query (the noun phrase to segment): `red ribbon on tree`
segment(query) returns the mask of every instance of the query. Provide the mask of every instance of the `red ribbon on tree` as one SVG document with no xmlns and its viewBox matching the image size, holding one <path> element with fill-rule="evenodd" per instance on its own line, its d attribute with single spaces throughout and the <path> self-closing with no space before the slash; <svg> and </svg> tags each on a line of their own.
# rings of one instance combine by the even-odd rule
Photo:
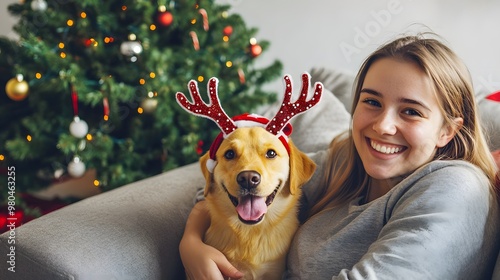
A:
<svg viewBox="0 0 500 280">
<path fill-rule="evenodd" d="M 107 121 L 109 118 L 109 105 L 108 98 L 106 97 L 104 97 L 103 100 L 104 117 L 104 121 L 105 120 Z"/>
<path fill-rule="evenodd" d="M 73 105 L 74 116 L 78 116 L 78 95 L 76 90 L 73 84 L 71 87 L 71 88 L 72 105 Z"/>
</svg>

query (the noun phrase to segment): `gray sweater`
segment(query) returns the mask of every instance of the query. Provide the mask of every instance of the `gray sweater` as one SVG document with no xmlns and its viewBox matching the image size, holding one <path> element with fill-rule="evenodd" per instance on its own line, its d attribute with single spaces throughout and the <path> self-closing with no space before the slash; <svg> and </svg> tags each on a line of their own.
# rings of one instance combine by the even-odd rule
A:
<svg viewBox="0 0 500 280">
<path fill-rule="evenodd" d="M 465 279 L 490 279 L 499 246 L 499 211 L 496 201 L 490 192 L 486 178 L 476 167 L 466 162 L 456 161 L 435 161 L 424 166 L 406 178 L 383 196 L 367 204 L 359 205 L 359 198 L 340 208 L 324 210 L 307 220 L 297 232 L 289 252 L 286 279 L 318 280 L 323 279 Z M 315 175 L 310 183 L 303 188 L 304 194 L 308 201 L 315 201 L 320 192 L 318 181 L 319 176 Z M 319 153 L 313 156 L 320 167 L 322 160 L 326 157 L 325 153 Z"/>
</svg>

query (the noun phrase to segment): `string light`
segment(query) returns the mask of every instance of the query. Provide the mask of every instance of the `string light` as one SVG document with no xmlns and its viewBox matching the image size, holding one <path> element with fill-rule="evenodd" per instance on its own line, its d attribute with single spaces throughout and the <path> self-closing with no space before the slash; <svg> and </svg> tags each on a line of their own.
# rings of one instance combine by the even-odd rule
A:
<svg viewBox="0 0 500 280">
<path fill-rule="evenodd" d="M 200 77 L 199 75 L 197 79 L 198 81 L 199 82 L 203 82 L 204 81 L 204 77 L 200 75 Z"/>
<path fill-rule="evenodd" d="M 41 73 L 37 72 L 35 75 L 35 76 L 37 79 L 41 79 L 42 75 Z"/>
<path fill-rule="evenodd" d="M 58 45 L 59 48 L 62 49 L 66 46 L 65 45 L 63 42 L 60 42 Z"/>
<path fill-rule="evenodd" d="M 228 68 L 232 67 L 233 63 L 232 65 L 232 61 L 227 61 L 226 63 L 226 67 L 228 67 Z"/>
<path fill-rule="evenodd" d="M 28 134 L 26 137 L 27 141 L 30 142 L 32 141 L 32 136 Z"/>
<path fill-rule="evenodd" d="M 124 5 L 121 7 L 122 11 L 126 11 L 127 10 L 127 6 Z"/>
<path fill-rule="evenodd" d="M 0 161 L 2 161 L 6 158 L 5 157 L 3 154 L 0 154 Z"/>
<path fill-rule="evenodd" d="M 90 44 L 94 47 L 97 47 L 98 45 L 98 41 L 97 41 L 93 38 L 88 39 L 90 40 Z"/>
<path fill-rule="evenodd" d="M 224 42 L 228 42 L 229 40 L 229 36 L 223 36 L 223 40 Z"/>
<path fill-rule="evenodd" d="M 139 114 L 143 114 L 144 111 L 142 107 L 138 107 L 137 111 Z"/>
<path fill-rule="evenodd" d="M 108 121 L 109 120 L 109 116 L 108 115 L 104 115 L 103 117 L 104 121 Z"/>
<path fill-rule="evenodd" d="M 90 133 L 86 135 L 86 139 L 89 141 L 92 141 L 93 137 Z"/>
<path fill-rule="evenodd" d="M 154 79 L 156 76 L 157 75 L 153 72 L 149 72 L 151 73 L 149 75 L 151 79 Z"/>
<path fill-rule="evenodd" d="M 60 57 L 64 59 L 65 57 L 66 59 L 66 55 L 65 52 L 61 52 L 60 55 Z"/>
<path fill-rule="evenodd" d="M 141 78 L 139 81 L 139 84 L 144 85 L 146 83 L 145 79 Z"/>
<path fill-rule="evenodd" d="M 112 37 L 105 37 L 103 40 L 105 44 L 106 42 L 106 44 L 114 42 L 114 38 Z"/>
<path fill-rule="evenodd" d="M 81 18 L 86 18 L 87 16 L 88 15 L 84 12 L 81 12 L 80 15 Z"/>
<path fill-rule="evenodd" d="M 191 24 L 194 24 L 192 25 L 196 24 L 197 20 L 196 19 L 192 19 L 191 22 Z"/>
<path fill-rule="evenodd" d="M 67 21 L 67 25 L 71 27 L 72 26 L 74 25 L 74 21 L 70 19 L 68 20 Z"/>
<path fill-rule="evenodd" d="M 152 31 L 156 30 L 156 25 L 155 24 L 151 24 L 150 26 L 150 30 Z"/>
<path fill-rule="evenodd" d="M 97 187 L 101 184 L 100 183 L 96 178 L 93 182 L 94 186 Z"/>
</svg>

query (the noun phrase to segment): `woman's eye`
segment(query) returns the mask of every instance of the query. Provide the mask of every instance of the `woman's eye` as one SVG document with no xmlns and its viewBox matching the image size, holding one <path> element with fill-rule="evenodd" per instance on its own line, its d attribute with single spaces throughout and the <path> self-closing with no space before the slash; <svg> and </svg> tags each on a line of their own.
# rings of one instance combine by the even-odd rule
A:
<svg viewBox="0 0 500 280">
<path fill-rule="evenodd" d="M 233 159 L 235 156 L 235 152 L 233 150 L 229 150 L 224 153 L 224 157 L 227 159 Z"/>
<path fill-rule="evenodd" d="M 268 150 L 266 154 L 266 157 L 269 158 L 274 158 L 278 155 L 277 154 L 274 150 Z"/>
<path fill-rule="evenodd" d="M 405 114 L 411 116 L 417 116 L 422 117 L 422 114 L 418 111 L 414 109 L 406 109 L 402 112 Z"/>
<path fill-rule="evenodd" d="M 361 102 L 368 104 L 372 106 L 381 107 L 381 105 L 377 100 L 371 99 L 365 99 Z"/>
</svg>

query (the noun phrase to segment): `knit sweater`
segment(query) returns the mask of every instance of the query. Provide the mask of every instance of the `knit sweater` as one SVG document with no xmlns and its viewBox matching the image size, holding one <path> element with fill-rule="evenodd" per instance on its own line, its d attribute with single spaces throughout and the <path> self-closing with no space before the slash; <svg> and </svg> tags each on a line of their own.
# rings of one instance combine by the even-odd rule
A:
<svg viewBox="0 0 500 280">
<path fill-rule="evenodd" d="M 360 205 L 361 198 L 352 201 L 343 207 L 326 209 L 308 219 L 297 231 L 288 256 L 286 279 L 318 280 L 323 279 L 466 279 L 490 279 L 499 246 L 499 212 L 496 200 L 489 190 L 487 179 L 479 169 L 469 163 L 457 160 L 449 161 L 431 161 L 395 186 L 386 194 L 371 202 Z M 304 196 L 311 204 L 316 200 L 321 192 L 318 171 L 312 180 L 303 187 Z M 326 156 L 324 152 L 313 156 L 320 170 Z"/>
</svg>

